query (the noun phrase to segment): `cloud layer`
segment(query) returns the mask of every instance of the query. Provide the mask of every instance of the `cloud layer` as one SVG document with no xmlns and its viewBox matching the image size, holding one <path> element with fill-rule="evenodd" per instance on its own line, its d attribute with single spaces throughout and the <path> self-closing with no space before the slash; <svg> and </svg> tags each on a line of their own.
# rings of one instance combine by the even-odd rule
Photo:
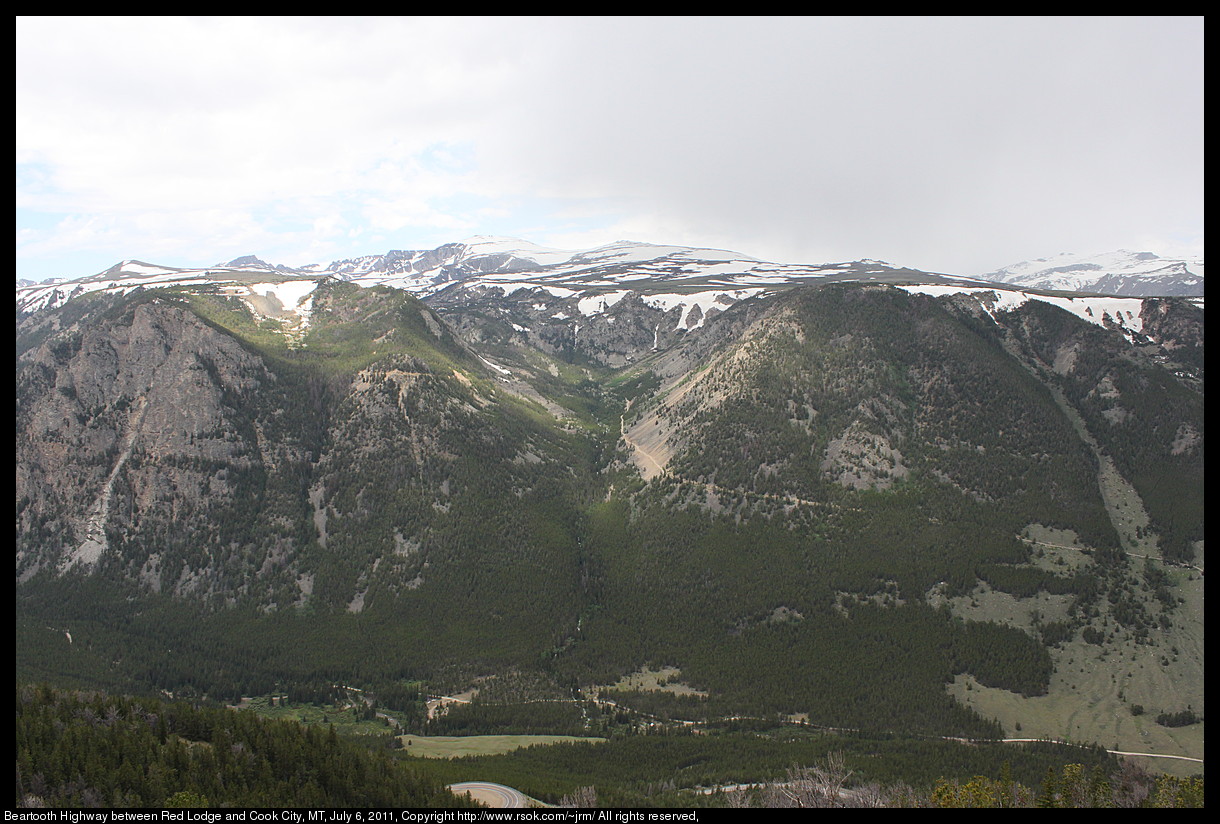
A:
<svg viewBox="0 0 1220 824">
<path fill-rule="evenodd" d="M 1203 19 L 443 18 L 181 18 L 17 19 L 17 275 L 89 275 L 126 256 L 194 266 L 245 253 L 296 265 L 400 248 L 426 248 L 474 234 L 517 235 L 551 247 L 581 248 L 626 238 L 729 248 L 767 259 L 811 262 L 872 257 L 930 270 L 975 273 L 1054 252 L 1203 246 Z"/>
</svg>

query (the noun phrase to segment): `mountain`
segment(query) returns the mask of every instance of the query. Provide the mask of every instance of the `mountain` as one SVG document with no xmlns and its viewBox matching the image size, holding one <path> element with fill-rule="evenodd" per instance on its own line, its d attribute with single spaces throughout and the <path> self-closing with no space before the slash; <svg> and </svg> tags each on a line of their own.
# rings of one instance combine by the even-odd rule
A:
<svg viewBox="0 0 1220 824">
<path fill-rule="evenodd" d="M 1088 292 L 1129 296 L 1202 296 L 1204 292 L 1204 264 L 1201 258 L 1165 258 L 1149 252 L 1120 251 L 1089 256 L 1066 253 L 1011 265 L 982 276 L 986 280 L 1039 289 Z"/>
<path fill-rule="evenodd" d="M 1140 714 L 1202 713 L 1202 612 L 1204 323 L 1202 307 L 1190 299 L 1083 296 L 1004 286 L 871 262 L 783 267 L 717 251 L 620 243 L 573 255 L 491 239 L 302 275 L 243 258 L 206 270 L 177 270 L 128 261 L 94 278 L 24 290 L 16 327 L 17 670 L 23 678 L 232 698 L 286 688 L 323 692 L 342 682 L 385 695 L 415 682 L 530 700 L 531 723 L 547 729 L 607 729 L 627 718 L 791 720 L 888 734 L 1064 737 L 1201 753 L 1202 725 L 1155 726 Z M 456 710 L 445 724 L 506 725 L 509 703 Z M 630 689 L 620 678 L 670 672 L 670 690 Z"/>
<path fill-rule="evenodd" d="M 17 312 L 21 314 L 60 304 L 73 296 L 95 290 L 126 291 L 134 288 L 212 282 L 246 282 L 264 272 L 271 279 L 332 277 L 366 286 L 378 284 L 395 287 L 424 298 L 447 291 L 446 301 L 462 302 L 461 291 L 498 290 L 505 298 L 521 291 L 553 297 L 585 299 L 585 314 L 602 299 L 610 306 L 627 293 L 651 296 L 651 302 L 670 309 L 681 304 L 684 315 L 697 303 L 703 312 L 711 302 L 727 305 L 739 299 L 805 283 L 870 280 L 884 282 L 910 281 L 959 285 L 1008 284 L 1031 290 L 1069 291 L 1128 296 L 1203 296 L 1203 260 L 1169 259 L 1146 252 L 1118 252 L 1090 257 L 1066 254 L 1012 265 L 978 278 L 923 272 L 873 260 L 820 264 L 775 264 L 730 251 L 622 241 L 583 251 L 557 250 L 514 238 L 479 236 L 424 251 L 397 251 L 298 267 L 268 264 L 252 254 L 202 269 L 161 266 L 128 259 L 96 275 L 74 280 L 56 279 L 38 284 L 20 280 L 17 285 Z"/>
<path fill-rule="evenodd" d="M 404 290 L 424 300 L 476 339 L 526 338 L 531 346 L 618 368 L 671 344 L 718 312 L 748 298 L 763 297 L 801 285 L 846 282 L 916 283 L 961 288 L 994 288 L 992 281 L 918 271 L 874 260 L 819 264 L 775 264 L 730 251 L 621 241 L 589 250 L 572 252 L 547 248 L 514 238 L 478 236 L 425 251 L 399 251 L 295 268 L 269 264 L 251 255 L 203 269 L 184 269 L 126 260 L 99 274 L 77 280 L 18 286 L 16 294 L 18 317 L 59 305 L 73 297 L 95 291 L 125 294 L 135 289 L 178 287 L 193 289 L 208 285 L 245 300 L 255 311 L 298 326 L 308 323 L 308 293 L 323 279 L 339 279 L 363 286 L 382 285 Z M 1139 311 L 1079 298 L 1070 305 L 1098 322 L 1121 322 Z M 1065 300 L 1029 285 L 1011 299 Z M 588 323 L 595 316 L 606 323 Z"/>
<path fill-rule="evenodd" d="M 99 274 L 76 280 L 17 286 L 17 312 L 21 314 L 59 304 L 74 295 L 96 290 L 125 291 L 139 287 L 205 283 L 248 282 L 262 272 L 274 279 L 331 277 L 364 285 L 388 285 L 425 298 L 443 290 L 496 289 L 506 296 L 523 289 L 559 297 L 605 298 L 611 303 L 627 291 L 658 295 L 657 300 L 673 305 L 683 302 L 679 295 L 712 295 L 729 292 L 755 294 L 775 287 L 785 288 L 799 282 L 913 277 L 953 283 L 977 283 L 976 279 L 934 275 L 874 261 L 812 265 L 772 264 L 734 252 L 622 241 L 591 250 L 567 251 L 544 248 L 520 239 L 478 236 L 425 251 L 399 251 L 300 267 L 273 266 L 251 255 L 203 269 L 182 269 L 126 260 Z"/>
</svg>

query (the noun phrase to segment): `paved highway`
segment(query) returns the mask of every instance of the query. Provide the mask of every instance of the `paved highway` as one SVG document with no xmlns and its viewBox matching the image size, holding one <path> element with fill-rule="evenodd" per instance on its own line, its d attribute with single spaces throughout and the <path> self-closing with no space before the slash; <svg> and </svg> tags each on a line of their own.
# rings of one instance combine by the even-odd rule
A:
<svg viewBox="0 0 1220 824">
<path fill-rule="evenodd" d="M 456 795 L 470 794 L 473 799 L 492 807 L 503 808 L 524 808 L 529 806 L 530 799 L 515 789 L 502 785 L 486 782 L 464 782 L 450 785 L 448 789 Z"/>
</svg>

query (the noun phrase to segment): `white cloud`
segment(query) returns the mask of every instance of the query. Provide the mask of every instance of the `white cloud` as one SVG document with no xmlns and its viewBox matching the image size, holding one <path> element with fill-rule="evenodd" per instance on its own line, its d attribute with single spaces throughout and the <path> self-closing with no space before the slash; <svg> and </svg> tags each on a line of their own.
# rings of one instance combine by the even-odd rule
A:
<svg viewBox="0 0 1220 824">
<path fill-rule="evenodd" d="M 763 258 L 810 261 L 870 257 L 941 271 L 977 272 L 1056 251 L 1136 246 L 1139 238 L 1202 237 L 1202 18 L 1089 18 L 18 18 L 16 132 L 19 275 L 61 251 L 89 247 L 118 259 L 151 247 L 169 264 L 217 254 L 205 243 L 251 243 L 243 251 L 268 256 L 278 248 L 366 255 L 379 232 L 396 248 L 451 232 L 505 234 L 504 226 L 537 227 L 530 240 L 551 244 L 565 237 L 604 243 L 620 237 L 731 248 Z M 31 241 L 23 223 L 24 215 L 43 215 Z"/>
</svg>

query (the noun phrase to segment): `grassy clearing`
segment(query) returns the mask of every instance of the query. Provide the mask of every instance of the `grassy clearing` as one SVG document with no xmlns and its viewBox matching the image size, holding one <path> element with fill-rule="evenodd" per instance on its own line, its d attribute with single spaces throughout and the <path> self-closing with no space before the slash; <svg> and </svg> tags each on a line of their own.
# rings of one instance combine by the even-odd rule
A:
<svg viewBox="0 0 1220 824">
<path fill-rule="evenodd" d="M 659 691 L 668 692 L 679 695 L 697 695 L 706 696 L 707 694 L 677 680 L 681 675 L 681 671 L 677 667 L 667 666 L 657 670 L 653 670 L 647 667 L 624 676 L 610 688 L 620 690 Z"/>
<path fill-rule="evenodd" d="M 1044 622 L 1067 620 L 1069 607 L 1074 599 L 1073 595 L 1058 595 L 1041 592 L 1033 597 L 1023 598 L 992 589 L 988 584 L 982 582 L 967 595 L 946 599 L 953 614 L 971 621 L 992 621 L 1033 633 L 1037 617 Z M 1020 537 L 1032 543 L 1031 565 L 1057 575 L 1068 575 L 1092 565 L 1091 555 L 1084 551 L 1088 548 L 1077 541 L 1075 533 L 1069 530 L 1057 530 L 1031 523 Z"/>
<path fill-rule="evenodd" d="M 949 687 L 951 694 L 986 717 L 998 719 L 1011 737 L 1046 737 L 1100 745 L 1117 750 L 1203 757 L 1205 723 L 1169 729 L 1156 723 L 1157 714 L 1190 708 L 1202 717 L 1204 709 L 1204 580 L 1197 572 L 1170 567 L 1174 593 L 1184 600 L 1173 613 L 1173 627 L 1149 633 L 1148 643 L 1137 643 L 1128 635 L 1114 637 L 1103 646 L 1086 643 L 1080 636 L 1050 651 L 1056 667 L 1047 695 L 1027 698 L 1008 691 L 981 686 L 969 676 L 958 677 Z M 1052 596 L 1023 599 L 981 588 L 966 598 L 954 599 L 953 612 L 971 620 L 995 620 L 1029 629 L 1033 610 L 1040 610 L 1046 621 L 1058 618 Z M 1146 759 L 1148 768 L 1180 775 L 1201 773 L 1202 764 L 1166 759 Z M 1079 553 L 1046 548 L 1047 557 L 1061 551 L 1067 560 Z M 1133 570 L 1144 562 L 1130 559 Z"/>
<path fill-rule="evenodd" d="M 421 736 L 408 734 L 399 737 L 405 752 L 416 757 L 453 759 L 468 756 L 500 755 L 534 745 L 548 745 L 558 743 L 604 743 L 606 739 L 601 738 L 554 735 L 490 735 L 468 736 Z"/>
<path fill-rule="evenodd" d="M 971 621 L 990 621 L 1018 628 L 1032 633 L 1036 616 L 1047 622 L 1066 620 L 1074 596 L 1039 593 L 1036 597 L 1024 598 L 994 590 L 985 583 L 980 583 L 971 593 L 965 596 L 949 599 L 950 609 L 954 614 Z"/>
<path fill-rule="evenodd" d="M 1109 457 L 1098 453 L 1100 467 L 1098 475 L 1099 486 L 1112 522 L 1119 534 L 1124 551 L 1157 558 L 1161 556 L 1156 536 L 1150 529 L 1150 520 L 1143 503 L 1135 489 L 1118 471 Z"/>
<path fill-rule="evenodd" d="M 274 719 L 293 721 L 308 725 L 333 725 L 337 733 L 347 735 L 364 735 L 385 736 L 391 731 L 384 719 L 369 720 L 365 716 L 366 712 L 362 707 L 352 706 L 301 704 L 290 704 L 276 699 L 273 706 L 271 696 L 260 696 L 243 700 L 240 708 L 250 710 L 261 716 Z"/>
<path fill-rule="evenodd" d="M 1088 546 L 1080 542 L 1076 533 L 1067 529 L 1057 529 L 1039 524 L 1029 524 L 1019 537 L 1035 545 L 1030 562 L 1038 567 L 1055 574 L 1066 575 L 1088 566 L 1091 562 Z"/>
</svg>

